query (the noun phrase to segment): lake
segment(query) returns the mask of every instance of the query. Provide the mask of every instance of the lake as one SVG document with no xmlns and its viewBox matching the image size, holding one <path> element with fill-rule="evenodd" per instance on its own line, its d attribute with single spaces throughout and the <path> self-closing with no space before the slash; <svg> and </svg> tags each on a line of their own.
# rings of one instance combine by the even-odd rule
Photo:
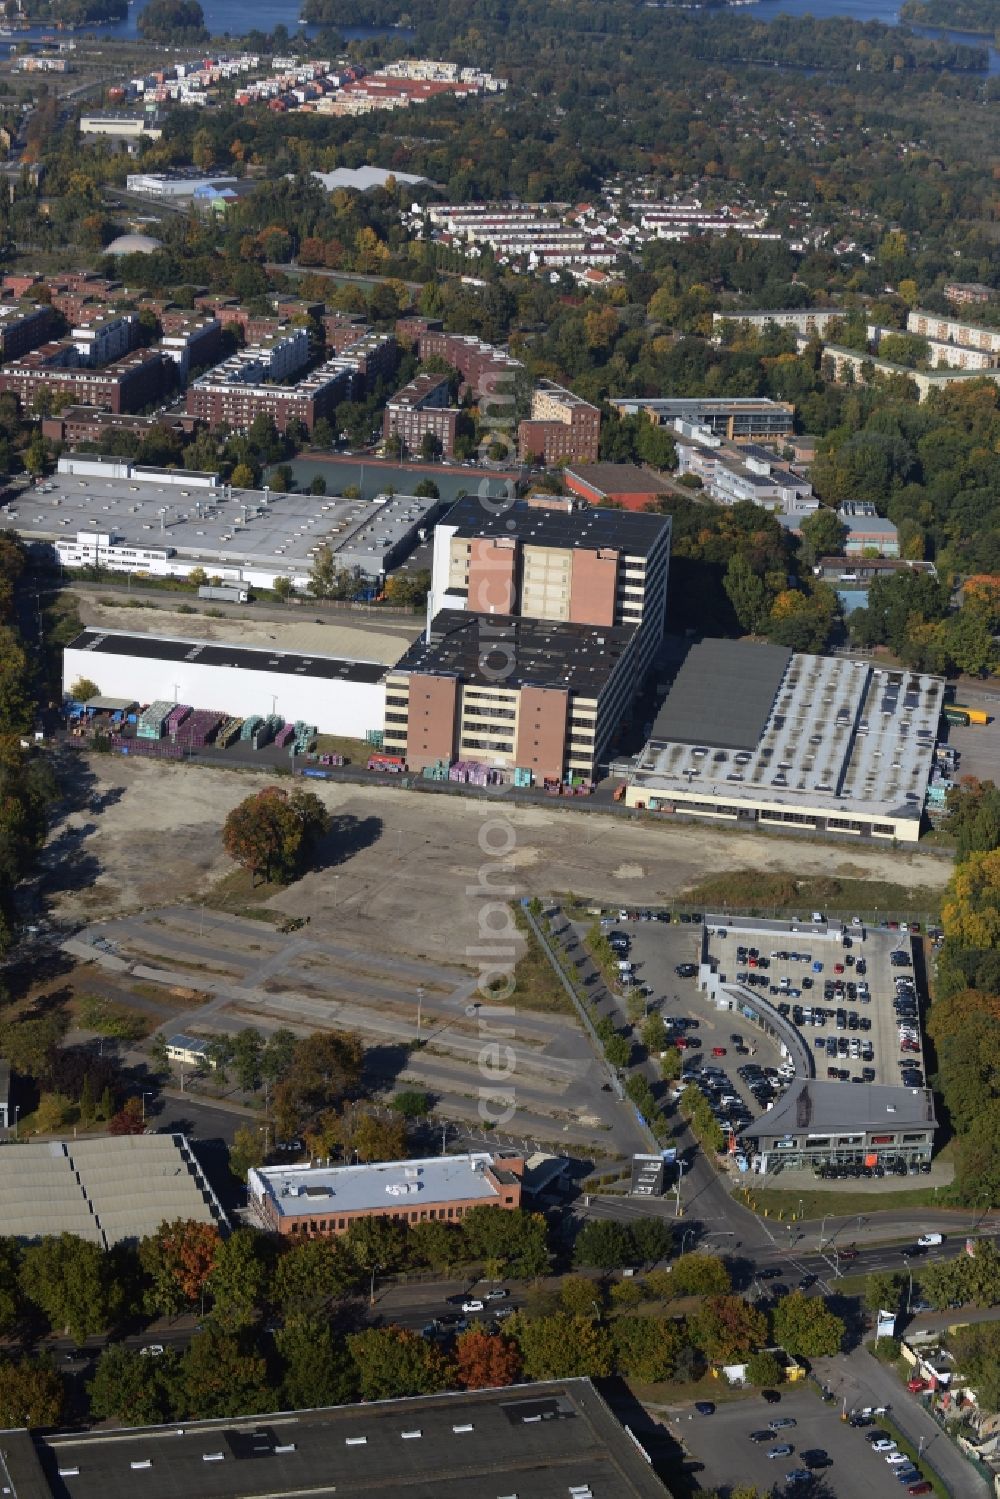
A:
<svg viewBox="0 0 1000 1499">
<path fill-rule="evenodd" d="M 299 26 L 304 0 L 202 0 L 207 27 L 213 36 L 229 35 L 235 38 L 255 29 L 269 32 L 282 23 L 291 35 L 300 30 L 312 35 L 318 28 Z M 86 32 L 128 39 L 137 38 L 137 21 L 148 0 L 134 0 L 125 19 L 110 25 L 81 28 Z M 402 28 L 397 29 L 358 26 L 340 28 L 340 34 L 349 40 L 385 35 L 412 36 L 413 32 Z M 43 34 L 52 34 L 52 26 L 33 28 L 17 32 L 17 40 L 36 40 Z"/>
</svg>

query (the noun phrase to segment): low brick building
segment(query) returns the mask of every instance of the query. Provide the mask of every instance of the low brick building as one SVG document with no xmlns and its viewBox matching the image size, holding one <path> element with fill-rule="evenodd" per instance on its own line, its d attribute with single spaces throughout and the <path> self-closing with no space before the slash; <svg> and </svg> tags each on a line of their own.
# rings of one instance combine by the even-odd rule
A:
<svg viewBox="0 0 1000 1499">
<path fill-rule="evenodd" d="M 524 1160 L 473 1153 L 393 1162 L 332 1167 L 297 1166 L 252 1168 L 247 1179 L 250 1207 L 261 1226 L 279 1234 L 300 1237 L 328 1236 L 344 1233 L 354 1221 L 379 1216 L 410 1225 L 428 1221 L 459 1223 L 470 1210 L 485 1206 L 510 1211 L 520 1208 Z"/>
<path fill-rule="evenodd" d="M 55 344 L 35 350 L 19 361 L 0 370 L 0 392 L 16 394 L 23 409 L 31 408 L 40 390 L 51 391 L 56 406 L 74 403 L 103 407 L 115 413 L 134 412 L 162 399 L 176 384 L 176 372 L 172 362 L 153 350 L 137 350 L 102 369 L 74 367 L 76 352 L 71 345 Z"/>
</svg>

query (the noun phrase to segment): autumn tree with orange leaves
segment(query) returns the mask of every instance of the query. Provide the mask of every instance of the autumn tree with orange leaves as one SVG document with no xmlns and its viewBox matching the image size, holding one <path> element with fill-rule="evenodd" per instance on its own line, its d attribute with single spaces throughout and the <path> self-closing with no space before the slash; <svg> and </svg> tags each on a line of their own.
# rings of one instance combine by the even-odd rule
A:
<svg viewBox="0 0 1000 1499">
<path fill-rule="evenodd" d="M 470 1390 L 494 1388 L 513 1384 L 521 1374 L 521 1359 L 517 1344 L 500 1334 L 492 1335 L 474 1327 L 457 1339 L 455 1349 L 455 1365 L 458 1380 L 462 1387 Z"/>
<path fill-rule="evenodd" d="M 139 1253 L 140 1264 L 150 1283 L 144 1297 L 147 1310 L 154 1314 L 174 1315 L 197 1304 L 210 1274 L 214 1270 L 221 1241 L 216 1225 L 178 1219 L 161 1224 L 157 1231 L 140 1242 Z"/>
</svg>

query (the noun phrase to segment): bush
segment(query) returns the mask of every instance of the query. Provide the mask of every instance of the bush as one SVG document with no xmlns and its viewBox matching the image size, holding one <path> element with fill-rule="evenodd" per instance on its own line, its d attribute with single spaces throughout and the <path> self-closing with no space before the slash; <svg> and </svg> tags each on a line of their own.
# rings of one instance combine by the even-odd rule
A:
<svg viewBox="0 0 1000 1499">
<path fill-rule="evenodd" d="M 759 1386 L 773 1386 L 784 1381 L 784 1368 L 773 1352 L 761 1351 L 752 1355 L 747 1362 L 747 1377 L 750 1383 Z"/>
<path fill-rule="evenodd" d="M 876 1358 L 887 1364 L 895 1363 L 901 1357 L 901 1345 L 899 1340 L 893 1337 L 883 1336 L 876 1339 L 871 1346 L 871 1351 Z"/>
</svg>

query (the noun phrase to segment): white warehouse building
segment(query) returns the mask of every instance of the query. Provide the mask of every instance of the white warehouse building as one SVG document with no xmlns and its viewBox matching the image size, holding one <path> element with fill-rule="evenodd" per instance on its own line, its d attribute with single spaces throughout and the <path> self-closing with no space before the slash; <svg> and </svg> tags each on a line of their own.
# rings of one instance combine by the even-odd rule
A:
<svg viewBox="0 0 1000 1499">
<path fill-rule="evenodd" d="M 320 733 L 363 739 L 369 731 L 384 730 L 386 665 L 377 662 L 246 647 L 217 642 L 87 628 L 64 649 L 63 690 L 69 696 L 69 686 L 82 678 L 95 682 L 101 696 L 145 703 L 160 700 L 237 716 L 278 714 L 289 724 L 299 720 L 315 725 Z"/>
</svg>

